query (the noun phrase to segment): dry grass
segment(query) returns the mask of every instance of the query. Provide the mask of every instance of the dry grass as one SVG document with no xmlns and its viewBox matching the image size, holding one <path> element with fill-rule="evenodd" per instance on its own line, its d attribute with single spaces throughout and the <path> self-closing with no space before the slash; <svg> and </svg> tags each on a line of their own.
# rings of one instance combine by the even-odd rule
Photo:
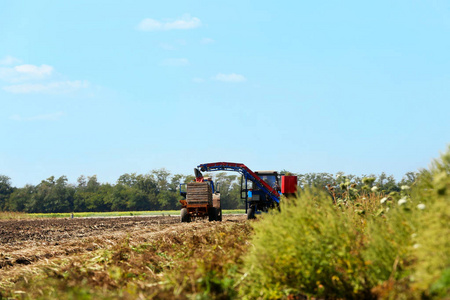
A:
<svg viewBox="0 0 450 300">
<path fill-rule="evenodd" d="M 32 218 L 26 213 L 20 212 L 4 212 L 0 211 L 0 221 L 3 220 L 17 220 L 28 219 Z"/>
</svg>

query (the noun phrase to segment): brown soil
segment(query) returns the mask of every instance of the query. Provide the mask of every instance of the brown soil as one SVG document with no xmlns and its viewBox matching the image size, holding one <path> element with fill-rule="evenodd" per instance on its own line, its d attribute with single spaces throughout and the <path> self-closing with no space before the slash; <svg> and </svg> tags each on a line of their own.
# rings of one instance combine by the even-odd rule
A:
<svg viewBox="0 0 450 300">
<path fill-rule="evenodd" d="M 51 219 L 0 221 L 0 285 L 8 281 L 25 270 L 29 271 L 34 267 L 44 264 L 55 258 L 68 258 L 98 249 L 107 249 L 123 241 L 124 238 L 128 238 L 131 244 L 145 243 L 156 237 L 163 236 L 167 233 L 174 233 L 189 229 L 201 231 L 208 230 L 210 223 L 204 220 L 187 223 L 180 223 L 179 217 L 170 217 L 158 216 L 142 217 L 135 216 L 133 217 L 99 218 Z M 244 221 L 245 216 L 224 216 L 224 222 L 237 222 Z"/>
</svg>

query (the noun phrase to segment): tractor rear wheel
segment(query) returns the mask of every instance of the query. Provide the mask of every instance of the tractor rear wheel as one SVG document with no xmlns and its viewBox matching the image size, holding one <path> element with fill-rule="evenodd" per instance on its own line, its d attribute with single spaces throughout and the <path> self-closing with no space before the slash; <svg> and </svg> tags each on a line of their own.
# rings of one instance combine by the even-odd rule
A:
<svg viewBox="0 0 450 300">
<path fill-rule="evenodd" d="M 181 222 L 190 222 L 190 216 L 186 208 L 182 208 L 181 211 L 180 216 L 181 214 Z"/>
<path fill-rule="evenodd" d="M 254 219 L 255 219 L 255 212 L 256 210 L 254 206 L 252 206 L 248 208 L 247 213 L 247 220 Z"/>
<path fill-rule="evenodd" d="M 210 223 L 212 221 L 216 221 L 217 214 L 216 210 L 217 211 L 215 207 L 210 207 L 208 210 L 208 215 Z"/>
</svg>

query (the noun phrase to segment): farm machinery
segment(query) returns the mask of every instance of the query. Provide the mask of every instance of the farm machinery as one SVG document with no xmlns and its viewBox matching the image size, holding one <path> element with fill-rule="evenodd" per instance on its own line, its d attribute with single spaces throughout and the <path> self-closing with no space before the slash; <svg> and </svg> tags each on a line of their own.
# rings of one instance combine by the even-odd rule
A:
<svg viewBox="0 0 450 300">
<path fill-rule="evenodd" d="M 179 201 L 182 205 L 181 212 L 181 222 L 189 222 L 194 218 L 201 218 L 208 217 L 210 221 L 222 221 L 222 212 L 220 198 L 220 194 L 214 182 L 211 178 L 204 178 L 202 174 L 198 169 L 194 169 L 196 177 L 194 181 L 184 184 L 180 184 L 180 195 L 185 198 Z"/>
<path fill-rule="evenodd" d="M 278 208 L 281 194 L 288 196 L 294 195 L 297 190 L 297 177 L 282 175 L 275 171 L 252 171 L 246 165 L 239 163 L 222 162 L 199 164 L 195 170 L 196 180 L 188 184 L 185 192 L 180 189 L 180 194 L 186 198 L 179 201 L 182 203 L 181 218 L 181 222 L 187 222 L 194 217 L 200 217 L 208 215 L 210 221 L 216 220 L 221 221 L 222 217 L 219 192 L 214 190 L 214 183 L 211 179 L 203 177 L 202 172 L 223 171 L 233 171 L 241 174 L 241 199 L 245 200 L 245 206 L 247 215 L 247 219 L 253 219 L 257 213 L 266 212 L 270 209 Z M 200 191 L 199 184 L 203 184 L 204 188 Z"/>
</svg>

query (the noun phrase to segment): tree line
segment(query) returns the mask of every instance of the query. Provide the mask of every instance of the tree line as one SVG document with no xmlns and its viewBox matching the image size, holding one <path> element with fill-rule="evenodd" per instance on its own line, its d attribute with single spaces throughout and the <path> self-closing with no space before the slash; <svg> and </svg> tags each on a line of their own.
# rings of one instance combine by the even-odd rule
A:
<svg viewBox="0 0 450 300">
<path fill-rule="evenodd" d="M 12 186 L 10 177 L 0 174 L 0 211 L 11 211 L 31 213 L 89 212 L 130 211 L 155 210 L 175 210 L 180 208 L 179 184 L 195 180 L 193 175 L 172 174 L 164 169 L 158 169 L 146 174 L 127 173 L 120 176 L 115 184 L 99 182 L 96 175 L 90 176 L 80 176 L 75 184 L 69 183 L 66 176 L 56 177 L 52 176 L 35 185 L 28 184 L 20 188 Z M 414 184 L 416 174 L 411 172 L 406 174 L 402 180 L 397 182 L 393 176 L 387 176 L 384 172 L 380 175 L 360 176 L 339 174 L 319 173 L 293 174 L 285 170 L 280 173 L 286 173 L 297 175 L 299 187 L 314 186 L 328 188 L 332 186 L 339 190 L 345 191 L 350 183 L 356 187 L 366 185 L 368 178 L 370 183 L 384 193 L 400 191 L 402 186 Z M 244 204 L 240 197 L 240 176 L 221 172 L 204 175 L 211 177 L 220 188 L 222 207 L 226 209 L 244 208 Z"/>
<path fill-rule="evenodd" d="M 120 176 L 115 184 L 105 183 L 100 183 L 95 175 L 87 177 L 83 175 L 78 178 L 76 184 L 69 183 L 66 176 L 56 177 L 52 176 L 35 185 L 28 184 L 21 188 L 13 187 L 11 183 L 11 178 L 5 175 L 0 175 L 0 211 L 11 211 L 33 213 L 87 212 L 131 211 L 154 210 L 175 210 L 180 208 L 179 184 L 194 180 L 194 176 L 190 175 L 172 174 L 164 169 L 158 169 L 146 174 L 127 173 Z M 240 186 L 237 180 L 237 175 L 228 175 L 224 173 L 219 173 L 214 176 L 215 180 L 219 183 L 223 209 L 243 208 L 243 203 L 239 200 Z"/>
</svg>

